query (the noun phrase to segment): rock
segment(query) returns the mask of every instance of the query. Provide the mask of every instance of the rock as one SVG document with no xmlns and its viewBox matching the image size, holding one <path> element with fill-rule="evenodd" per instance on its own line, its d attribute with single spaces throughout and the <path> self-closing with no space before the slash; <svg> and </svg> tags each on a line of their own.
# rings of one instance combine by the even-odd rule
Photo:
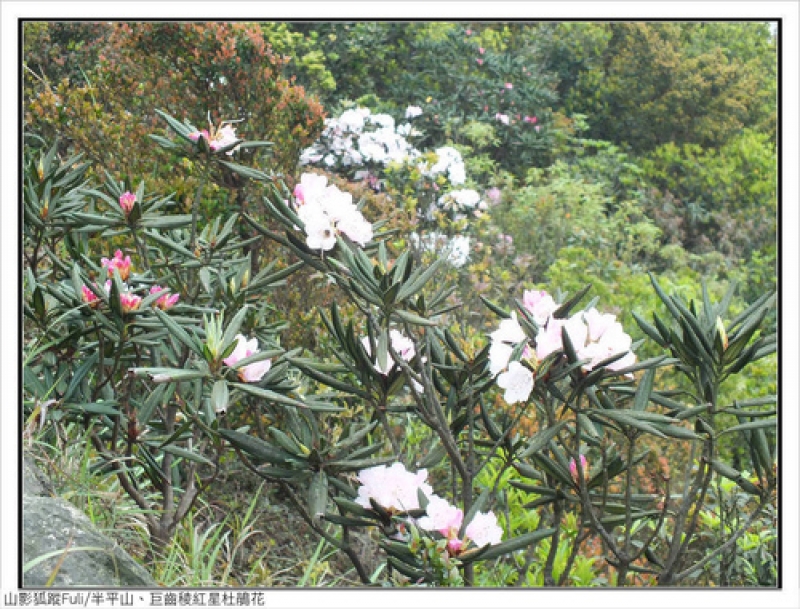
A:
<svg viewBox="0 0 800 609">
<path fill-rule="evenodd" d="M 57 587 L 81 586 L 116 587 L 158 587 L 154 579 L 128 554 L 117 544 L 99 531 L 85 514 L 65 500 L 50 496 L 51 485 L 28 457 L 23 459 L 22 535 L 23 539 L 23 585 L 35 587 L 50 585 Z"/>
</svg>

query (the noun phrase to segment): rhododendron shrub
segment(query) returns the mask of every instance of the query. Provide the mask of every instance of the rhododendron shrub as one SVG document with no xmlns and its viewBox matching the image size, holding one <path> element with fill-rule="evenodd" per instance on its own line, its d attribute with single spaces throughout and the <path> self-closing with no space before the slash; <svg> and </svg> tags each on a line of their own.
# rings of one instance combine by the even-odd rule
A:
<svg viewBox="0 0 800 609">
<path fill-rule="evenodd" d="M 88 421 L 87 436 L 97 454 L 140 508 L 156 546 L 164 547 L 202 494 L 212 492 L 220 471 L 232 461 L 278 488 L 311 531 L 349 558 L 362 584 L 433 586 L 510 585 L 525 578 L 533 560 L 541 557 L 544 585 L 566 585 L 584 541 L 595 542 L 618 584 L 632 583 L 632 573 L 648 573 L 660 585 L 677 585 L 732 544 L 707 547 L 695 524 L 712 484 L 723 477 L 741 488 L 756 515 L 775 500 L 773 417 L 756 409 L 767 402 L 720 404 L 720 386 L 750 363 L 775 351 L 775 336 L 758 332 L 773 302 L 768 294 L 730 319 L 727 309 L 733 291 L 716 304 L 707 293 L 699 306 L 666 293 L 655 279 L 652 285 L 669 316 L 648 319 L 634 311 L 605 312 L 613 303 L 588 300 L 591 287 L 569 294 L 529 288 L 513 304 L 482 299 L 494 321 L 479 331 L 467 327 L 457 287 L 446 280 L 447 256 L 427 263 L 419 248 L 396 246 L 381 218 L 365 217 L 354 198 L 324 176 L 301 169 L 290 184 L 238 157 L 257 143 L 204 134 L 193 122 L 159 112 L 169 129 L 151 138 L 164 149 L 193 157 L 208 175 L 222 170 L 263 187 L 262 214 L 236 213 L 206 221 L 199 212 L 203 188 L 187 210 L 145 189 L 110 179 L 94 189 L 73 158 L 65 168 L 53 150 L 27 150 L 25 184 L 26 325 L 31 336 L 24 391 L 30 424 L 61 425 L 64 420 Z M 299 269 L 307 269 L 336 296 L 332 304 L 317 311 L 320 339 L 308 348 L 280 345 L 276 291 Z M 448 189 L 427 199 L 452 212 L 481 211 L 481 191 L 461 184 L 457 151 L 442 149 L 412 160 L 421 180 L 434 175 Z M 659 478 L 648 457 L 653 446 L 678 446 L 699 459 L 675 465 L 685 471 Z M 724 459 L 716 439 L 733 434 L 749 447 L 748 472 Z M 392 125 L 385 117 L 354 112 L 338 119 L 341 130 Z M 280 260 L 255 267 L 250 246 L 263 238 L 280 250 Z M 692 387 L 686 395 L 659 388 L 659 373 L 670 366 Z M 632 318 L 660 355 L 645 360 L 628 332 Z M 355 530 L 371 550 L 387 568 L 372 572 L 353 542 Z M 556 555 L 572 557 L 555 573 Z M 749 525 L 745 521 L 727 536 L 742 535 Z M 473 212 L 464 225 L 485 220 Z"/>
</svg>

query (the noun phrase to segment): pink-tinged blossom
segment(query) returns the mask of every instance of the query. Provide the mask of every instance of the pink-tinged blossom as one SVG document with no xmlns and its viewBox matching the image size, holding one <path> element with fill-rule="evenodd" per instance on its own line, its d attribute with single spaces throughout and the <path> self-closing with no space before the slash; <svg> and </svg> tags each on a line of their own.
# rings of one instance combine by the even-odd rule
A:
<svg viewBox="0 0 800 609">
<path fill-rule="evenodd" d="M 536 132 L 538 133 L 540 131 L 540 127 L 539 125 L 535 125 L 535 127 L 534 127 Z"/>
<path fill-rule="evenodd" d="M 193 132 L 188 134 L 189 139 L 196 142 L 202 137 L 208 141 L 210 140 L 209 132 L 205 129 L 201 129 L 203 130 Z"/>
<path fill-rule="evenodd" d="M 474 543 L 477 547 L 482 547 L 488 544 L 492 545 L 498 544 L 502 541 L 503 529 L 498 525 L 496 515 L 492 512 L 485 513 L 481 512 L 477 512 L 470 523 L 466 526 L 465 533 L 466 537 Z"/>
<path fill-rule="evenodd" d="M 137 199 L 135 194 L 129 192 L 125 192 L 119 198 L 119 204 L 126 216 L 130 214 L 131 210 L 132 210 Z"/>
<path fill-rule="evenodd" d="M 486 192 L 486 196 L 493 205 L 496 205 L 500 203 L 502 197 L 502 193 L 500 189 L 496 187 L 492 187 Z"/>
<path fill-rule="evenodd" d="M 165 292 L 164 294 L 155 301 L 155 306 L 163 310 L 166 310 L 171 308 L 179 301 L 179 294 L 169 294 L 168 289 L 154 284 L 150 289 L 150 294 Z"/>
<path fill-rule="evenodd" d="M 130 274 L 131 264 L 131 260 L 130 256 L 123 257 L 122 250 L 117 250 L 113 258 L 101 258 L 101 265 L 108 270 L 107 271 L 109 277 L 113 277 L 113 272 L 116 268 L 122 281 L 127 281 Z"/>
<path fill-rule="evenodd" d="M 483 65 L 484 61 L 482 58 L 477 58 L 476 61 L 478 64 L 479 65 Z"/>
<path fill-rule="evenodd" d="M 452 505 L 446 500 L 435 495 L 430 497 L 426 509 L 426 515 L 417 521 L 418 526 L 424 530 L 437 531 L 445 537 L 451 539 L 457 537 L 463 521 L 463 511 Z"/>
<path fill-rule="evenodd" d="M 559 305 L 554 300 L 550 294 L 543 290 L 525 290 L 523 294 L 523 305 L 530 313 L 539 327 L 544 326 L 548 319 L 557 309 Z"/>
<path fill-rule="evenodd" d="M 588 463 L 585 455 L 581 454 L 579 458 L 580 460 L 581 469 L 583 473 L 584 479 L 588 481 L 589 478 Z M 573 479 L 577 484 L 579 480 L 578 475 L 578 470 L 577 465 L 574 459 L 575 458 L 571 458 L 569 464 L 569 470 L 571 475 Z"/>
<path fill-rule="evenodd" d="M 228 147 L 238 141 L 234 127 L 227 123 L 223 123 L 219 128 L 210 130 L 204 129 L 187 134 L 189 139 L 196 142 L 201 138 L 205 139 L 209 147 L 213 152 Z M 238 146 L 225 152 L 228 156 L 232 155 L 238 148 Z"/>
<path fill-rule="evenodd" d="M 478 50 L 478 51 L 481 55 L 485 53 L 485 49 L 483 47 L 479 47 Z"/>
<path fill-rule="evenodd" d="M 505 89 L 510 90 L 513 88 L 513 84 L 509 82 L 508 82 L 504 84 L 505 88 Z"/>
<path fill-rule="evenodd" d="M 126 314 L 138 309 L 141 303 L 142 299 L 141 297 L 130 292 L 122 292 L 120 295 L 120 305 L 123 313 Z"/>
<path fill-rule="evenodd" d="M 538 120 L 536 116 L 528 116 L 526 115 L 523 119 L 524 122 L 532 124 L 535 124 Z"/>
<path fill-rule="evenodd" d="M 513 361 L 508 366 L 508 370 L 497 377 L 497 384 L 501 389 L 505 389 L 504 400 L 509 404 L 526 401 L 529 397 L 534 387 L 534 380 L 533 373 L 527 368 L 517 361 Z"/>
<path fill-rule="evenodd" d="M 498 121 L 506 125 L 509 125 L 510 121 L 508 115 L 500 113 L 496 113 L 495 117 L 497 121 Z"/>
<path fill-rule="evenodd" d="M 82 298 L 84 302 L 88 304 L 92 308 L 96 308 L 100 302 L 100 300 L 96 294 L 90 289 L 85 285 L 81 286 L 82 294 Z"/>
<path fill-rule="evenodd" d="M 616 316 L 612 314 L 602 314 L 598 312 L 596 308 L 592 307 L 584 312 L 583 316 L 588 328 L 590 341 L 598 341 L 608 329 L 610 329 L 616 322 Z"/>
<path fill-rule="evenodd" d="M 429 498 L 433 495 L 431 487 L 425 481 L 427 477 L 427 470 L 422 469 L 415 473 L 407 471 L 402 463 L 395 463 L 391 466 L 380 465 L 360 471 L 357 478 L 361 485 L 358 490 L 358 495 L 354 502 L 368 509 L 372 508 L 370 498 L 384 509 L 391 512 L 404 512 L 420 508 L 418 493 L 420 491 Z"/>
<path fill-rule="evenodd" d="M 235 348 L 228 357 L 222 361 L 228 366 L 233 367 L 241 360 L 254 355 L 259 352 L 258 345 L 258 340 L 254 338 L 248 341 L 243 335 L 239 334 L 235 338 L 237 342 Z M 240 379 L 244 382 L 259 382 L 263 377 L 271 368 L 271 360 L 263 360 L 249 364 L 238 369 L 237 373 Z"/>
<path fill-rule="evenodd" d="M 467 36 L 471 36 L 472 32 L 472 30 L 471 29 L 467 29 L 466 32 L 465 32 Z"/>
<path fill-rule="evenodd" d="M 220 129 L 218 130 L 213 140 L 208 144 L 212 151 L 216 151 L 231 145 L 238 141 L 238 139 L 235 133 L 235 129 L 229 125 L 225 125 Z M 238 147 L 227 151 L 226 154 L 230 156 L 236 151 Z"/>
<path fill-rule="evenodd" d="M 635 363 L 635 356 L 630 350 L 632 343 L 631 337 L 626 333 L 618 322 L 613 322 L 603 333 L 598 342 L 590 342 L 579 354 L 580 359 L 590 359 L 588 363 L 584 364 L 583 369 L 587 371 L 592 370 L 601 362 L 616 355 L 626 353 L 623 357 L 606 366 L 612 370 L 619 370 L 627 367 Z"/>
</svg>

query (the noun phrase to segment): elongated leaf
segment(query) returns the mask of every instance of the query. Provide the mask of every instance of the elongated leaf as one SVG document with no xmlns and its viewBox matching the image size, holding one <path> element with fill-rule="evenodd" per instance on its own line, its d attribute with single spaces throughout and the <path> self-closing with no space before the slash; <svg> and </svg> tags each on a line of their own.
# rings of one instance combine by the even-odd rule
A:
<svg viewBox="0 0 800 609">
<path fill-rule="evenodd" d="M 250 384 L 240 383 L 231 383 L 231 386 L 243 392 L 274 403 L 296 407 L 304 409 L 308 408 L 308 404 L 302 401 L 295 399 L 289 397 L 270 390 L 258 387 Z"/>
<path fill-rule="evenodd" d="M 227 161 L 219 160 L 219 163 L 223 165 L 232 171 L 246 178 L 264 182 L 268 182 L 272 180 L 272 176 L 259 170 L 249 167 Z"/>
<path fill-rule="evenodd" d="M 291 454 L 251 435 L 234 430 L 224 429 L 219 430 L 220 435 L 232 444 L 245 452 L 258 461 L 282 465 L 287 464 L 297 460 Z"/>
<path fill-rule="evenodd" d="M 605 419 L 613 421 L 622 425 L 628 426 L 662 438 L 667 438 L 665 434 L 648 422 L 632 416 L 630 411 L 625 412 L 605 410 L 606 411 L 593 411 L 588 414 L 591 418 L 598 419 Z"/>
<path fill-rule="evenodd" d="M 641 412 L 645 410 L 650 398 L 653 387 L 655 375 L 655 369 L 650 368 L 646 371 L 641 380 L 634 398 L 632 410 Z"/>
<path fill-rule="evenodd" d="M 179 342 L 190 349 L 202 358 L 203 354 L 202 345 L 194 338 L 182 327 L 167 314 L 160 309 L 156 308 L 154 312 L 167 329 L 170 334 Z"/>
<path fill-rule="evenodd" d="M 94 414 L 111 416 L 115 416 L 119 415 L 118 404 L 116 401 L 111 400 L 103 402 L 83 403 L 66 403 L 62 404 L 62 407 L 69 410 Z"/>
<path fill-rule="evenodd" d="M 154 383 L 160 383 L 181 382 L 209 377 L 208 371 L 189 369 L 157 368 L 133 368 L 129 370 L 135 375 L 140 376 L 147 375 Z"/>
<path fill-rule="evenodd" d="M 73 394 L 86 377 L 89 372 L 97 363 L 99 356 L 97 352 L 93 352 L 75 371 L 71 379 L 68 387 L 61 399 L 66 402 L 71 400 Z"/>
<path fill-rule="evenodd" d="M 533 455 L 531 454 L 541 452 L 556 435 L 567 425 L 568 421 L 562 421 L 552 426 L 541 430 L 535 435 L 531 439 L 528 445 L 524 451 L 518 456 L 523 459 Z"/>
<path fill-rule="evenodd" d="M 206 457 L 194 451 L 173 445 L 166 445 L 161 447 L 161 450 L 179 457 L 192 461 L 202 463 L 206 465 L 213 465 L 213 463 Z"/>
<path fill-rule="evenodd" d="M 726 429 L 719 433 L 719 436 L 737 431 L 761 429 L 777 429 L 777 421 L 774 419 L 768 419 L 766 420 L 749 422 L 736 425 Z"/>
<path fill-rule="evenodd" d="M 467 555 L 461 557 L 462 563 L 467 564 L 477 561 L 489 560 L 500 557 L 515 551 L 521 550 L 546 538 L 551 537 L 555 534 L 556 529 L 552 528 L 547 528 L 524 534 L 507 541 L 501 542 L 500 544 L 492 545 L 485 551 L 473 558 Z"/>
</svg>

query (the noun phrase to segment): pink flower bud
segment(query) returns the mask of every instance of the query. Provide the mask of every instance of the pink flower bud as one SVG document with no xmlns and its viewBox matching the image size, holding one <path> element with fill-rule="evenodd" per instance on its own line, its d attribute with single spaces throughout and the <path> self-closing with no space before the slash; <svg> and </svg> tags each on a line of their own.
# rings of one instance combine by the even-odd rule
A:
<svg viewBox="0 0 800 609">
<path fill-rule="evenodd" d="M 84 302 L 88 304 L 92 308 L 96 308 L 100 301 L 96 294 L 85 285 L 83 285 L 81 289 L 82 291 L 82 298 Z"/>
<path fill-rule="evenodd" d="M 485 53 L 485 49 L 483 47 L 479 47 L 478 50 L 479 54 L 483 54 Z"/>
<path fill-rule="evenodd" d="M 130 192 L 126 192 L 120 196 L 119 201 L 120 206 L 123 210 L 126 216 L 129 215 L 136 201 L 136 195 Z"/>
<path fill-rule="evenodd" d="M 588 463 L 585 455 L 581 454 L 579 458 L 580 458 L 581 467 L 583 474 L 584 480 L 588 481 L 589 479 Z M 571 459 L 569 465 L 570 473 L 574 481 L 578 484 L 578 472 L 577 465 L 574 459 Z"/>
<path fill-rule="evenodd" d="M 505 88 L 509 90 L 513 88 L 513 87 L 512 83 L 508 82 L 506 83 L 505 84 Z"/>
</svg>

